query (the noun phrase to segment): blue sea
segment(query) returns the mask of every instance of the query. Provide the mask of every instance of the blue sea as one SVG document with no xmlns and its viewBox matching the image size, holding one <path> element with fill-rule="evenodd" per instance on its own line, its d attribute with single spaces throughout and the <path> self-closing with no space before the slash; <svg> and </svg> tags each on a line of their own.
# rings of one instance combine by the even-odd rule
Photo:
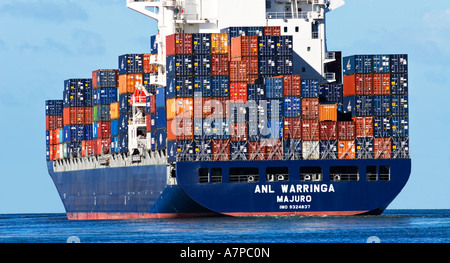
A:
<svg viewBox="0 0 450 263">
<path fill-rule="evenodd" d="M 0 215 L 0 243 L 64 243 L 71 241 L 86 243 L 365 243 L 369 241 L 384 243 L 450 243 L 450 210 L 387 210 L 382 216 L 304 216 L 262 217 L 254 217 L 234 218 L 230 217 L 183 219 L 157 219 L 131 220 L 69 221 L 64 214 L 6 214 Z"/>
</svg>

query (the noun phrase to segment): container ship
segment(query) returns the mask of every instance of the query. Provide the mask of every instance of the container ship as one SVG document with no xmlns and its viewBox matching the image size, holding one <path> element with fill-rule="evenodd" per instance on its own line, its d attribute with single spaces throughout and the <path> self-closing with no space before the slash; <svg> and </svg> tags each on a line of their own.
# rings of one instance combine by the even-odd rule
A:
<svg viewBox="0 0 450 263">
<path fill-rule="evenodd" d="M 326 43 L 326 14 L 345 4 L 343 0 L 176 0 L 127 1 L 127 7 L 159 22 L 157 34 L 149 37 L 149 52 L 145 54 L 126 54 L 118 56 L 118 68 L 90 70 L 86 78 L 65 79 L 61 99 L 46 101 L 46 137 L 48 170 L 64 205 L 68 219 L 75 220 L 231 216 L 322 215 L 380 215 L 401 191 L 409 179 L 411 168 L 409 145 L 408 88 L 408 56 L 404 54 L 369 54 L 343 56 L 341 51 L 328 51 Z"/>
</svg>

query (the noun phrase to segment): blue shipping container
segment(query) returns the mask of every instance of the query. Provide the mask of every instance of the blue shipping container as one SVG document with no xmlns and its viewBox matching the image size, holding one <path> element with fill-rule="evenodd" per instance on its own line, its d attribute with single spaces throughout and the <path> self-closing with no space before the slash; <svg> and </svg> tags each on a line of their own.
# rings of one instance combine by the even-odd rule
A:
<svg viewBox="0 0 450 263">
<path fill-rule="evenodd" d="M 144 73 L 143 76 L 143 85 L 144 87 L 150 95 L 151 95 L 155 94 L 157 86 L 155 85 L 151 85 L 150 79 L 152 74 L 150 73 Z"/>
<path fill-rule="evenodd" d="M 191 77 L 168 77 L 167 80 L 166 95 L 166 99 L 174 98 L 176 97 L 180 98 L 185 97 L 193 97 L 194 92 L 193 87 L 193 78 Z"/>
<path fill-rule="evenodd" d="M 153 54 L 158 54 L 158 43 L 156 41 L 156 35 L 152 36 L 150 36 L 150 53 Z"/>
<path fill-rule="evenodd" d="M 284 152 L 285 160 L 301 160 L 302 158 L 302 141 L 300 140 L 284 140 Z"/>
<path fill-rule="evenodd" d="M 271 118 L 267 119 L 267 129 L 262 128 L 261 133 L 263 137 L 263 138 L 272 139 L 282 139 L 283 137 L 283 120 L 284 119 L 280 118 L 269 119 Z"/>
<path fill-rule="evenodd" d="M 293 56 L 277 56 L 276 59 L 277 74 L 280 75 L 289 75 L 293 74 Z"/>
<path fill-rule="evenodd" d="M 157 129 L 155 135 L 155 145 L 157 150 L 161 150 L 166 149 L 166 129 Z"/>
<path fill-rule="evenodd" d="M 118 136 L 115 136 L 111 137 L 111 143 L 110 147 L 111 153 L 119 153 L 119 138 Z"/>
<path fill-rule="evenodd" d="M 152 109 L 151 108 L 151 98 L 150 96 L 146 96 L 146 114 L 150 114 Z"/>
<path fill-rule="evenodd" d="M 392 115 L 391 100 L 391 96 L 389 95 L 376 95 L 374 96 L 373 97 L 373 104 L 374 102 L 373 112 L 375 116 L 387 116 Z"/>
<path fill-rule="evenodd" d="M 93 125 L 91 124 L 87 125 L 84 125 L 84 139 L 82 139 L 88 141 L 93 140 L 94 136 L 93 138 Z"/>
<path fill-rule="evenodd" d="M 408 74 L 392 74 L 390 75 L 391 81 L 391 94 L 394 95 L 401 95 L 408 94 Z"/>
<path fill-rule="evenodd" d="M 405 116 L 401 117 L 394 116 L 396 117 L 392 117 L 391 121 L 392 129 L 392 137 L 408 137 L 409 135 L 409 118 Z"/>
<path fill-rule="evenodd" d="M 319 81 L 315 79 L 302 79 L 301 82 L 301 94 L 303 98 L 318 98 L 319 96 Z"/>
<path fill-rule="evenodd" d="M 119 120 L 111 120 L 111 136 L 118 136 L 119 134 Z"/>
<path fill-rule="evenodd" d="M 107 87 L 112 87 L 117 88 L 118 86 L 117 71 L 115 70 L 99 70 L 94 72 L 94 76 L 92 76 L 96 78 L 96 88 Z"/>
<path fill-rule="evenodd" d="M 156 129 L 162 129 L 166 128 L 166 108 L 158 108 L 156 111 Z"/>
<path fill-rule="evenodd" d="M 126 134 L 119 134 L 118 138 L 118 142 L 120 144 L 118 145 L 119 149 L 119 153 L 128 153 L 128 133 L 124 133 Z"/>
<path fill-rule="evenodd" d="M 406 159 L 410 158 L 409 143 L 409 138 L 405 137 L 401 138 L 392 138 L 391 143 L 392 141 L 392 158 L 397 159 Z"/>
<path fill-rule="evenodd" d="M 344 97 L 343 102 L 343 112 L 346 113 L 351 113 L 353 117 L 358 117 L 373 116 L 373 96 L 363 95 L 359 95 L 355 96 L 352 96 Z"/>
<path fill-rule="evenodd" d="M 393 95 L 392 98 L 392 115 L 397 116 L 408 116 L 408 96 L 406 95 Z"/>
<path fill-rule="evenodd" d="M 391 122 L 391 117 L 380 117 L 376 116 L 373 118 L 374 132 L 374 137 L 379 138 L 387 138 L 391 137 L 392 133 Z"/>
<path fill-rule="evenodd" d="M 260 76 L 267 78 L 267 77 L 271 77 L 277 75 L 277 71 L 276 58 L 275 56 L 260 56 L 258 60 L 258 70 Z"/>
<path fill-rule="evenodd" d="M 291 36 L 286 35 L 284 36 L 278 36 L 276 45 L 277 47 L 277 56 L 293 56 L 293 37 Z"/>
<path fill-rule="evenodd" d="M 374 157 L 374 139 L 372 138 L 357 138 L 355 142 L 356 158 L 359 159 L 373 159 Z"/>
<path fill-rule="evenodd" d="M 193 50 L 193 54 L 196 55 L 204 54 L 206 55 L 211 53 L 211 34 L 207 33 L 194 33 L 193 35 L 192 33 Z"/>
<path fill-rule="evenodd" d="M 345 75 L 360 74 L 369 73 L 373 73 L 373 56 L 371 55 L 353 55 L 355 56 L 351 56 L 345 57 L 343 59 L 343 74 Z"/>
<path fill-rule="evenodd" d="M 402 73 L 408 73 L 408 55 L 406 54 L 397 54 L 395 55 L 390 55 L 390 61 L 391 73 L 395 74 Z"/>
<path fill-rule="evenodd" d="M 247 87 L 247 98 L 248 100 L 252 100 L 258 102 L 261 100 L 265 100 L 266 99 L 265 92 L 265 86 L 262 84 L 248 84 Z"/>
<path fill-rule="evenodd" d="M 209 55 L 194 55 L 193 58 L 193 74 L 196 76 L 207 76 L 211 75 L 211 56 Z"/>
<path fill-rule="evenodd" d="M 258 38 L 258 55 L 261 56 L 270 56 L 274 57 L 276 56 L 277 48 L 276 49 L 277 37 L 275 36 L 263 36 Z"/>
<path fill-rule="evenodd" d="M 63 107 L 64 101 L 62 100 L 47 100 L 45 105 L 46 107 L 46 115 L 48 116 L 59 115 L 63 115 Z"/>
<path fill-rule="evenodd" d="M 211 95 L 211 91 L 212 87 L 211 82 L 211 77 L 209 76 L 195 76 L 193 82 L 194 80 L 194 95 L 197 96 L 206 97 L 210 97 Z"/>
<path fill-rule="evenodd" d="M 388 55 L 373 55 L 373 72 L 376 73 L 390 73 L 390 56 Z"/>
<path fill-rule="evenodd" d="M 195 160 L 200 161 L 211 161 L 212 159 L 212 143 L 211 141 L 207 141 L 201 140 L 199 141 L 194 141 L 195 145 L 194 150 Z"/>
<path fill-rule="evenodd" d="M 132 94 L 119 94 L 119 113 L 121 114 L 125 114 L 129 112 L 131 112 L 132 108 L 131 109 L 130 101 Z"/>
<path fill-rule="evenodd" d="M 320 143 L 320 158 L 323 159 L 338 159 L 338 141 L 336 140 L 321 140 Z"/>
<path fill-rule="evenodd" d="M 193 74 L 193 59 L 191 55 L 174 55 L 172 56 L 168 56 L 167 59 L 166 63 L 167 75 L 168 77 L 187 76 L 192 76 Z"/>
<path fill-rule="evenodd" d="M 283 96 L 283 79 L 281 78 L 265 78 L 266 96 L 268 98 L 282 98 Z"/>
<path fill-rule="evenodd" d="M 165 87 L 158 87 L 156 90 L 156 97 L 155 99 L 156 103 L 156 108 L 164 108 L 166 105 L 166 94 Z"/>
<path fill-rule="evenodd" d="M 341 104 L 343 103 L 343 85 L 341 84 L 321 84 L 319 87 L 319 101 L 322 102 L 329 102 Z"/>
<path fill-rule="evenodd" d="M 285 97 L 284 100 L 284 116 L 287 117 L 301 117 L 301 98 L 299 97 Z"/>
<path fill-rule="evenodd" d="M 280 117 L 284 115 L 284 103 L 283 99 L 267 99 L 267 117 L 270 118 L 282 118 Z M 264 117 L 264 113 L 261 111 L 259 111 L 259 117 Z M 260 102 L 260 106 L 264 107 L 264 104 Z M 278 108 L 277 106 L 278 104 Z"/>
<path fill-rule="evenodd" d="M 236 142 L 231 141 L 230 144 L 230 157 L 232 161 L 243 160 L 248 160 L 248 151 L 247 142 L 240 141 Z"/>
<path fill-rule="evenodd" d="M 119 116 L 118 129 L 119 135 L 122 134 L 128 134 L 128 123 L 129 117 L 128 119 L 128 114 L 120 114 Z M 96 125 L 94 125 L 94 130 L 96 129 Z M 95 130 L 94 135 L 96 132 Z"/>
<path fill-rule="evenodd" d="M 229 95 L 229 77 L 227 76 L 212 76 L 211 79 L 211 95 L 214 97 L 228 97 Z"/>
<path fill-rule="evenodd" d="M 143 55 L 141 54 L 126 54 L 118 57 L 118 65 L 119 73 L 120 75 L 124 74 L 135 73 L 142 73 L 143 71 Z"/>
</svg>

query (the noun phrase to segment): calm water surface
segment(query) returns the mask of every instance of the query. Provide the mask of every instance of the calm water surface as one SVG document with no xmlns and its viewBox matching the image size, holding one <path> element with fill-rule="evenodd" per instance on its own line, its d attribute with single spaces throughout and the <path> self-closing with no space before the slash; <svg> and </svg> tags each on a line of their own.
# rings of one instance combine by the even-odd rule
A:
<svg viewBox="0 0 450 263">
<path fill-rule="evenodd" d="M 102 221 L 69 221 L 64 214 L 6 214 L 0 215 L 0 243 L 65 243 L 69 237 L 76 236 L 83 243 L 205 243 L 232 243 L 236 242 L 245 243 L 365 243 L 369 237 L 374 236 L 378 237 L 382 243 L 450 243 L 450 210 L 388 210 L 381 216 L 367 216 L 347 217 L 325 216 L 321 217 L 313 216 L 261 217 L 233 218 L 229 217 L 215 218 L 185 219 L 159 219 Z"/>
</svg>

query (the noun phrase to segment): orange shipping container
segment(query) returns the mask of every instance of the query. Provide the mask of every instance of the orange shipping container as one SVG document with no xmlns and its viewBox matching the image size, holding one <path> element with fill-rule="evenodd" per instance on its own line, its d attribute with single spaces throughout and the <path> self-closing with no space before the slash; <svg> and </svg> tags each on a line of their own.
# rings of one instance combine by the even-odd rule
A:
<svg viewBox="0 0 450 263">
<path fill-rule="evenodd" d="M 375 138 L 374 141 L 374 151 L 375 159 L 390 159 L 391 157 L 391 139 L 389 138 Z"/>
<path fill-rule="evenodd" d="M 319 120 L 322 121 L 337 121 L 337 103 L 333 104 L 320 104 L 319 107 Z"/>
<path fill-rule="evenodd" d="M 167 121 L 167 140 L 171 141 L 176 140 L 193 140 L 193 134 L 194 136 L 193 127 L 193 119 L 191 118 L 178 118 L 171 120 Z"/>
<path fill-rule="evenodd" d="M 373 74 L 356 74 L 352 75 L 344 76 L 343 83 L 343 96 L 366 95 L 373 95 Z"/>
<path fill-rule="evenodd" d="M 85 157 L 89 156 L 94 154 L 94 150 L 93 141 L 82 141 L 82 156 Z"/>
<path fill-rule="evenodd" d="M 232 37 L 231 44 L 231 57 L 232 59 L 241 57 L 246 56 L 258 56 L 258 37 L 256 36 L 241 36 L 233 38 Z"/>
<path fill-rule="evenodd" d="M 123 75 L 119 75 L 119 94 L 134 93 L 136 86 L 143 85 L 143 78 L 142 74 L 125 74 Z"/>
<path fill-rule="evenodd" d="M 63 125 L 84 125 L 85 123 L 85 107 L 69 107 L 63 109 Z"/>
<path fill-rule="evenodd" d="M 174 99 L 170 99 L 166 100 L 166 105 L 167 105 L 166 109 L 167 115 L 166 113 L 167 120 L 171 120 L 175 118 L 192 118 L 194 115 L 194 99 L 190 98 L 176 98 L 178 99 L 172 98 Z"/>
<path fill-rule="evenodd" d="M 111 120 L 114 120 L 119 119 L 119 102 L 114 102 L 116 103 L 111 103 L 110 106 L 110 114 Z"/>
<path fill-rule="evenodd" d="M 157 73 L 158 71 L 158 66 L 154 64 L 151 64 L 152 60 L 155 61 L 157 61 L 157 54 L 143 54 L 143 73 Z"/>
<path fill-rule="evenodd" d="M 341 159 L 355 159 L 355 141 L 353 140 L 351 141 L 339 141 L 338 144 L 338 158 Z"/>
<path fill-rule="evenodd" d="M 211 53 L 214 54 L 227 54 L 228 52 L 228 34 L 226 33 L 212 33 L 211 36 Z"/>
</svg>

